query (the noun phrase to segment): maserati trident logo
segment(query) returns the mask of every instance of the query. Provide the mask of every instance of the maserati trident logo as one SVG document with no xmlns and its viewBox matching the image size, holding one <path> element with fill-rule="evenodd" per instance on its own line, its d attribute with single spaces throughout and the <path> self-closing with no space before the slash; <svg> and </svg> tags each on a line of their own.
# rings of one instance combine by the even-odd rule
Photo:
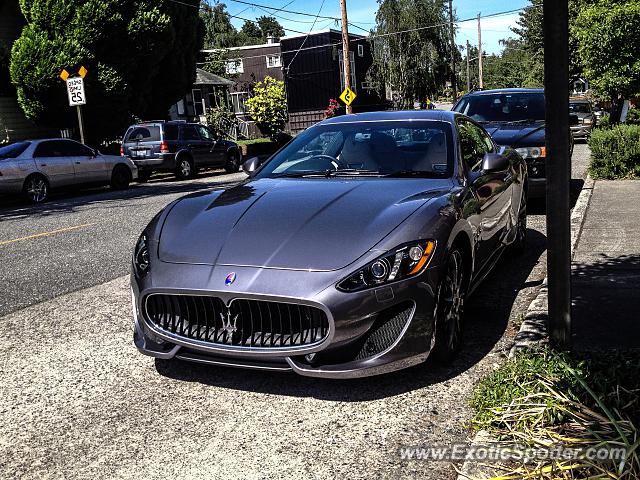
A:
<svg viewBox="0 0 640 480">
<path fill-rule="evenodd" d="M 236 273 L 234 272 L 230 272 L 227 276 L 225 280 L 225 285 L 230 285 L 234 283 L 236 279 Z"/>
<path fill-rule="evenodd" d="M 233 335 L 237 330 L 237 320 L 239 315 L 232 316 L 230 308 L 227 308 L 226 315 L 224 313 L 220 313 L 220 317 L 221 317 L 223 325 L 222 330 L 226 332 L 229 337 Z"/>
</svg>

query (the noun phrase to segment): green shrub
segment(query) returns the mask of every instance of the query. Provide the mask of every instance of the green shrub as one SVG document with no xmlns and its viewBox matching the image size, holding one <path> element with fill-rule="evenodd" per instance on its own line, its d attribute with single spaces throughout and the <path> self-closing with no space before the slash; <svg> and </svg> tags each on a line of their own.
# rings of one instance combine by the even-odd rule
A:
<svg viewBox="0 0 640 480">
<path fill-rule="evenodd" d="M 640 125 L 617 125 L 609 129 L 595 129 L 589 140 L 592 155 L 588 173 L 594 178 L 603 179 L 619 179 L 640 178 Z"/>
<path fill-rule="evenodd" d="M 267 75 L 262 82 L 257 82 L 254 87 L 253 94 L 246 102 L 250 115 L 262 133 L 275 141 L 279 133 L 283 131 L 286 125 L 288 110 L 284 82 L 275 79 Z"/>
<path fill-rule="evenodd" d="M 207 112 L 207 122 L 217 135 L 221 137 L 227 137 L 230 131 L 238 122 L 234 113 L 224 106 L 217 106 L 209 109 Z"/>
<path fill-rule="evenodd" d="M 636 108 L 630 108 L 627 115 L 625 122 L 626 124 L 631 125 L 640 125 L 640 109 Z"/>
<path fill-rule="evenodd" d="M 602 129 L 606 129 L 611 128 L 612 124 L 611 125 L 610 114 L 607 113 L 602 115 L 598 122 L 597 127 Z"/>
</svg>

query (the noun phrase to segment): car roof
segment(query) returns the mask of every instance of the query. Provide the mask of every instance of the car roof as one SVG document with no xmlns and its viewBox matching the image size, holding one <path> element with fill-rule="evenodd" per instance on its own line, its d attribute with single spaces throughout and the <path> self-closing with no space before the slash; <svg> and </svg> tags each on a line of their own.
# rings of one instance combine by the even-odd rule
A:
<svg viewBox="0 0 640 480">
<path fill-rule="evenodd" d="M 13 143 L 25 142 L 29 142 L 33 144 L 36 144 L 48 141 L 59 141 L 63 140 L 68 141 L 72 141 L 77 143 L 81 143 L 77 141 L 77 140 L 69 138 L 62 138 L 58 137 L 60 138 L 51 138 L 35 139 L 31 139 L 19 140 Z"/>
<path fill-rule="evenodd" d="M 343 115 L 324 120 L 319 123 L 324 125 L 331 124 L 336 124 L 358 122 L 365 122 L 403 120 L 431 120 L 451 122 L 460 114 L 456 112 L 436 110 L 405 110 L 401 111 L 380 111 Z"/>
<path fill-rule="evenodd" d="M 494 94 L 521 93 L 544 93 L 544 88 L 505 88 L 503 89 L 498 89 L 484 90 L 472 91 L 464 95 L 466 96 L 473 96 Z"/>
</svg>

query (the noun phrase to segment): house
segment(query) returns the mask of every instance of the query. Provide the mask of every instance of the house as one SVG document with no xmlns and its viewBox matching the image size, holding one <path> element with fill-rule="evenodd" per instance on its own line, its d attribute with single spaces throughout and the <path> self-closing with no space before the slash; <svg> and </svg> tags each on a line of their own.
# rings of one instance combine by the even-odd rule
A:
<svg viewBox="0 0 640 480">
<path fill-rule="evenodd" d="M 324 111 L 327 107 L 330 99 L 338 99 L 345 86 L 341 32 L 333 28 L 321 31 L 312 32 L 308 35 L 295 35 L 284 37 L 280 40 L 283 72 L 287 91 L 290 130 L 295 132 L 306 128 L 324 118 Z M 387 109 L 387 103 L 382 96 L 372 89 L 367 80 L 367 74 L 373 63 L 371 45 L 363 35 L 349 34 L 349 47 L 351 70 L 351 88 L 358 95 L 352 105 L 354 113 Z"/>
<path fill-rule="evenodd" d="M 250 136 L 260 135 L 245 109 L 245 102 L 250 94 L 252 85 L 268 76 L 284 81 L 287 94 L 289 121 L 288 129 L 294 132 L 302 130 L 322 119 L 330 99 L 337 99 L 344 89 L 344 81 L 341 31 L 328 29 L 304 34 L 283 37 L 279 40 L 268 38 L 267 43 L 230 49 L 226 67 L 227 74 L 234 77 L 234 83 L 230 90 L 232 108 Z M 387 109 L 387 102 L 367 84 L 367 73 L 373 62 L 373 58 L 370 44 L 364 36 L 350 34 L 351 87 L 358 94 L 353 105 L 355 112 Z M 203 55 L 213 50 L 202 50 Z"/>
<path fill-rule="evenodd" d="M 185 94 L 184 97 L 170 108 L 169 115 L 172 120 L 182 120 L 206 123 L 206 113 L 209 108 L 221 105 L 228 105 L 229 88 L 233 85 L 234 82 L 211 73 L 197 67 L 196 72 L 196 79 L 190 91 Z"/>
</svg>

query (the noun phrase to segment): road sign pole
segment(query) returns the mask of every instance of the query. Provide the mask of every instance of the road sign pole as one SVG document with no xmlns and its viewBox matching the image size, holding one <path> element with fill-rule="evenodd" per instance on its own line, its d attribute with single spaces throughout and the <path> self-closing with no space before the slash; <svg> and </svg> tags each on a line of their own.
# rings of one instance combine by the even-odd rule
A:
<svg viewBox="0 0 640 480">
<path fill-rule="evenodd" d="M 347 11 L 346 0 L 340 0 L 342 23 L 342 32 L 343 54 L 343 70 L 345 81 L 345 89 L 352 89 L 351 80 L 351 69 L 349 47 L 349 37 L 348 28 Z M 346 113 L 351 114 L 352 112 L 351 101 L 346 106 Z"/>
<path fill-rule="evenodd" d="M 85 144 L 85 138 L 84 125 L 82 111 L 82 107 L 81 105 L 77 105 L 77 109 L 79 128 L 81 143 Z"/>
<path fill-rule="evenodd" d="M 546 123 L 546 148 L 547 152 L 546 173 L 546 198 L 547 252 L 549 332 L 551 343 L 558 348 L 565 349 L 571 347 L 571 274 L 570 197 L 571 161 L 569 151 L 569 62 L 568 39 L 568 1 L 545 0 L 543 6 L 544 28 L 544 75 Z"/>
</svg>

